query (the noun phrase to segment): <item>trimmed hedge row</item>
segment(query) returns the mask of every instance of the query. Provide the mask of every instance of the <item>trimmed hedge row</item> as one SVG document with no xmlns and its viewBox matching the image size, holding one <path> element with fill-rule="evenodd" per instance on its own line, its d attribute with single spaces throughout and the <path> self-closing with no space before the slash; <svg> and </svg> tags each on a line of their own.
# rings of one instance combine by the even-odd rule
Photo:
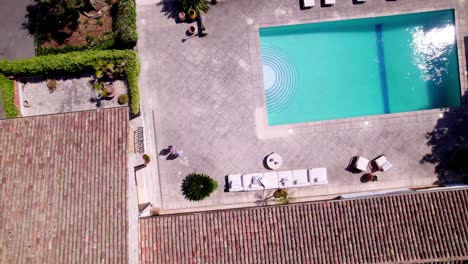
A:
<svg viewBox="0 0 468 264">
<path fill-rule="evenodd" d="M 115 44 L 116 48 L 121 49 L 131 49 L 136 45 L 138 38 L 136 28 L 136 4 L 135 0 L 120 0 L 118 3 L 116 18 L 114 22 L 113 28 L 115 35 Z"/>
<path fill-rule="evenodd" d="M 122 49 L 133 49 L 136 45 L 138 38 L 136 28 L 136 4 L 135 0 L 120 0 L 116 5 L 116 9 L 114 12 L 113 31 L 103 36 L 94 43 L 90 45 L 76 46 L 67 45 L 62 48 L 46 48 L 42 47 L 42 41 L 36 40 L 36 55 L 41 55 L 56 54 L 76 51 L 95 50 Z"/>
<path fill-rule="evenodd" d="M 66 53 L 53 55 L 39 56 L 28 59 L 23 59 L 11 61 L 7 60 L 0 61 L 0 73 L 9 76 L 21 77 L 45 75 L 67 74 L 80 73 L 87 71 L 94 71 L 94 67 L 99 64 L 112 63 L 116 65 L 124 64 L 125 74 L 127 78 L 129 86 L 129 93 L 131 101 L 131 109 L 133 114 L 139 114 L 139 91 L 138 86 L 139 62 L 137 54 L 131 50 L 89 50 L 87 51 Z"/>
<path fill-rule="evenodd" d="M 11 80 L 5 77 L 4 75 L 0 74 L 0 88 L 2 92 L 3 104 L 5 112 L 7 118 L 14 118 L 18 116 L 18 110 L 15 105 L 14 94 L 14 82 Z"/>
</svg>

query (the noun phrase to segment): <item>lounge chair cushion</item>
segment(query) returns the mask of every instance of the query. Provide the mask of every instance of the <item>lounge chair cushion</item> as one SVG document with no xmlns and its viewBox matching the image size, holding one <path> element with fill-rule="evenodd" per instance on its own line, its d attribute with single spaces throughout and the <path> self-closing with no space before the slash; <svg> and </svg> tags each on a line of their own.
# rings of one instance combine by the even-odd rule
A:
<svg viewBox="0 0 468 264">
<path fill-rule="evenodd" d="M 317 185 L 328 184 L 326 168 L 315 168 L 308 170 L 310 182 L 311 182 L 311 185 Z"/>
<path fill-rule="evenodd" d="M 251 173 L 249 174 L 244 174 L 242 177 L 242 181 L 244 189 L 245 190 L 260 190 L 264 189 L 263 185 L 262 184 L 262 177 L 263 177 L 262 173 Z"/>
<path fill-rule="evenodd" d="M 355 164 L 355 168 L 359 170 L 364 172 L 367 171 L 368 166 L 370 161 L 367 159 L 360 156 L 358 156 L 356 161 Z"/>
<path fill-rule="evenodd" d="M 315 6 L 315 0 L 301 0 L 302 2 L 303 9 L 304 8 L 310 8 L 314 6 Z"/>
<path fill-rule="evenodd" d="M 277 172 L 265 172 L 267 173 L 263 173 L 263 176 L 261 180 L 262 183 L 266 190 L 267 189 L 274 189 L 278 188 L 278 176 Z"/>
<path fill-rule="evenodd" d="M 278 174 L 278 186 L 279 188 L 283 188 L 292 187 L 293 185 L 293 179 L 291 171 L 279 171 Z"/>
<path fill-rule="evenodd" d="M 384 172 L 388 170 L 393 166 L 390 162 L 387 162 L 385 163 L 380 167 L 383 172 Z"/>
<path fill-rule="evenodd" d="M 232 175 L 228 175 L 228 182 L 229 186 L 228 187 L 229 191 L 243 191 L 244 189 L 242 183 L 242 175 L 240 174 L 234 174 Z"/>
<path fill-rule="evenodd" d="M 292 173 L 293 182 L 293 186 L 297 187 L 302 186 L 309 186 L 310 184 L 308 177 L 308 175 L 307 170 L 303 169 L 305 170 L 294 170 L 290 173 Z"/>
<path fill-rule="evenodd" d="M 385 155 L 381 156 L 374 160 L 375 164 L 380 168 L 381 168 L 381 166 L 388 162 L 388 161 Z"/>
</svg>

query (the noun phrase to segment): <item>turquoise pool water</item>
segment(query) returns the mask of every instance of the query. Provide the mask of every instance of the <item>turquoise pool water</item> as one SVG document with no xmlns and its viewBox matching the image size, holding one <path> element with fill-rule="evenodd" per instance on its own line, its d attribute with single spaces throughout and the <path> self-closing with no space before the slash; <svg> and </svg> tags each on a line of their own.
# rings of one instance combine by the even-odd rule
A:
<svg viewBox="0 0 468 264">
<path fill-rule="evenodd" d="M 411 111 L 460 106 L 460 89 L 454 17 L 453 9 L 440 11 L 381 17 L 265 28 L 260 28 L 260 38 L 265 92 L 269 125 L 276 125 Z"/>
</svg>

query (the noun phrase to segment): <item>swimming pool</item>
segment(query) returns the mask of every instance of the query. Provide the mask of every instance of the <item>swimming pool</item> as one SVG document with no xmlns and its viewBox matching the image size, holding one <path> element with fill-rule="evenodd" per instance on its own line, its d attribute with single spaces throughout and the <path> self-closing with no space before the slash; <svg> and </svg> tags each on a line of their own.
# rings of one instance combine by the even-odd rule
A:
<svg viewBox="0 0 468 264">
<path fill-rule="evenodd" d="M 454 17 L 454 10 L 439 11 L 381 17 L 263 28 L 259 29 L 264 83 L 269 125 L 275 125 L 296 123 L 422 110 L 446 107 L 455 107 L 460 105 L 460 88 Z"/>
</svg>

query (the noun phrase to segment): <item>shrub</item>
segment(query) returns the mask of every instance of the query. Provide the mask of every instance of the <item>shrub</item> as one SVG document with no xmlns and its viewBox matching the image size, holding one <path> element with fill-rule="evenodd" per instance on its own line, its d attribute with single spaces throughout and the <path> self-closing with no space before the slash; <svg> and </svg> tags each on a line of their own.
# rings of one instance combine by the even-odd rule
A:
<svg viewBox="0 0 468 264">
<path fill-rule="evenodd" d="M 124 105 L 128 104 L 129 99 L 127 94 L 123 94 L 118 97 L 118 101 L 119 105 Z"/>
<path fill-rule="evenodd" d="M 89 50 L 80 52 L 73 52 L 62 54 L 39 56 L 27 59 L 12 60 L 14 61 L 4 60 L 0 61 L 0 73 L 7 75 L 12 75 L 18 77 L 23 77 L 45 75 L 71 74 L 95 71 L 96 65 L 100 65 L 110 63 L 114 65 L 124 65 L 123 71 L 128 81 L 130 98 L 130 107 L 133 114 L 139 114 L 139 92 L 138 87 L 139 61 L 136 53 L 130 50 Z"/>
<path fill-rule="evenodd" d="M 180 9 L 186 13 L 189 13 L 190 10 L 195 10 L 198 16 L 199 14 L 200 16 L 200 11 L 204 11 L 206 13 L 209 9 L 209 2 L 206 0 L 178 0 L 179 5 Z"/>
<path fill-rule="evenodd" d="M 150 162 L 150 156 L 147 154 L 143 154 L 142 157 L 146 165 L 147 164 Z"/>
<path fill-rule="evenodd" d="M 119 0 L 117 8 L 117 13 L 115 18 L 113 27 L 115 36 L 115 42 L 116 48 L 121 49 L 132 49 L 136 44 L 138 38 L 136 28 L 136 5 L 135 0 Z"/>
<path fill-rule="evenodd" d="M 94 39 L 94 37 L 90 35 L 87 35 L 86 38 L 87 43 L 92 43 Z"/>
<path fill-rule="evenodd" d="M 51 92 L 55 91 L 57 86 L 57 80 L 53 79 L 47 79 L 46 83 L 49 90 Z"/>
<path fill-rule="evenodd" d="M 210 195 L 213 191 L 217 189 L 218 183 L 207 175 L 205 174 L 192 173 L 185 178 L 182 183 L 182 191 L 184 195 L 188 200 L 197 201 L 202 200 Z"/>
<path fill-rule="evenodd" d="M 3 100 L 3 104 L 7 119 L 8 118 L 13 118 L 17 117 L 19 112 L 17 108 L 16 107 L 14 99 L 14 82 L 11 80 L 5 77 L 4 75 L 0 74 L 0 87 L 2 95 Z"/>
</svg>

